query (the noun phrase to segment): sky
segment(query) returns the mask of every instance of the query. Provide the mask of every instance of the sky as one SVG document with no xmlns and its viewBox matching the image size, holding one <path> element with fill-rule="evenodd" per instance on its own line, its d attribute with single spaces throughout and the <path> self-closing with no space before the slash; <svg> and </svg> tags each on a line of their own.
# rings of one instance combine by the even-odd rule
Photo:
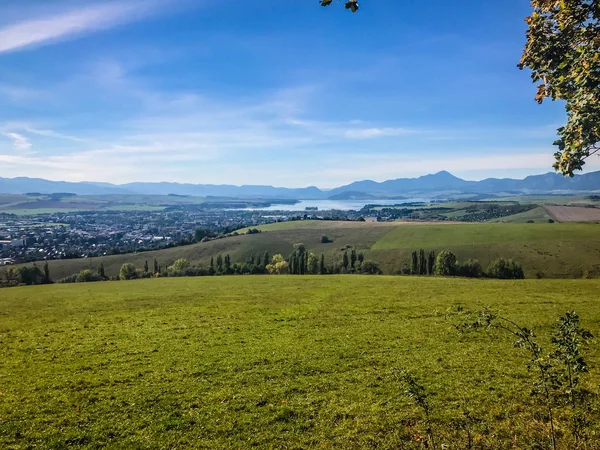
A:
<svg viewBox="0 0 600 450">
<path fill-rule="evenodd" d="M 540 106 L 532 100 L 536 91 L 528 72 L 516 68 L 524 43 L 529 1 L 507 0 L 500 2 L 429 0 L 362 0 L 359 13 L 345 12 L 342 2 L 323 9 L 317 0 L 52 0 L 0 0 L 0 177 L 28 176 L 54 180 L 107 182 L 162 181 L 216 184 L 266 184 L 291 187 L 317 186 L 329 188 L 364 179 L 382 180 L 423 175 L 443 170 L 472 181 L 490 177 L 519 177 L 551 171 L 557 129 L 565 120 L 564 104 L 548 102 Z M 600 160 L 591 160 L 585 170 L 600 170 Z"/>
</svg>

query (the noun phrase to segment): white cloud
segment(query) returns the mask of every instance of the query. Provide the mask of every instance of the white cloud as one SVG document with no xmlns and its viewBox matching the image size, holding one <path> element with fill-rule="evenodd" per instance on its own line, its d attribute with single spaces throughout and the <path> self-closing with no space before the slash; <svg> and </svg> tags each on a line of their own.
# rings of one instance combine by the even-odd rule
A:
<svg viewBox="0 0 600 450">
<path fill-rule="evenodd" d="M 6 137 L 12 140 L 14 146 L 17 150 L 26 151 L 30 149 L 32 145 L 30 141 L 26 137 L 21 134 L 13 132 L 3 132 L 2 134 Z"/>
<path fill-rule="evenodd" d="M 113 2 L 93 5 L 71 10 L 58 12 L 49 16 L 26 20 L 0 28 L 0 53 L 20 50 L 34 45 L 38 45 L 105 29 L 142 19 L 164 2 L 154 0 L 138 1 Z"/>
<path fill-rule="evenodd" d="M 345 136 L 351 139 L 366 139 L 389 136 L 399 136 L 403 135 L 416 133 L 418 131 L 405 128 L 357 128 L 353 129 L 350 129 L 345 132 Z"/>
</svg>

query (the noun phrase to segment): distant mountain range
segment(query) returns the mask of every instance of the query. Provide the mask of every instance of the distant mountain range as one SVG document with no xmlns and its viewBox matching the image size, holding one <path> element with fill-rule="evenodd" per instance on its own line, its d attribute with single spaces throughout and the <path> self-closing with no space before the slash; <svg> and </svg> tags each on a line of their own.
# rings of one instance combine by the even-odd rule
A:
<svg viewBox="0 0 600 450">
<path fill-rule="evenodd" d="M 322 190 L 314 186 L 297 189 L 255 185 L 236 186 L 232 185 L 186 184 L 165 182 L 145 183 L 140 182 L 117 185 L 106 183 L 82 182 L 77 183 L 52 181 L 34 178 L 0 178 L 0 193 L 11 194 L 40 193 L 44 194 L 57 193 L 71 193 L 79 195 L 133 194 L 152 195 L 178 195 L 208 197 L 301 199 L 366 199 L 386 197 L 406 197 L 437 196 L 467 194 L 539 194 L 566 193 L 585 193 L 600 192 L 600 171 L 567 178 L 555 173 L 549 173 L 542 175 L 529 176 L 524 179 L 501 179 L 491 178 L 480 181 L 467 181 L 443 171 L 416 178 L 402 178 L 380 182 L 367 180 L 355 182 L 329 190 Z"/>
</svg>

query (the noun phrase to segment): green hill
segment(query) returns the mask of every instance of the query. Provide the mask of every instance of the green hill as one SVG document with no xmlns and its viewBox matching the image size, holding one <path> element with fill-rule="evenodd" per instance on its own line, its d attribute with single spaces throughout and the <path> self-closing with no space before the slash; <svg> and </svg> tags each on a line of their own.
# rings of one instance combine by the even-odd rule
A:
<svg viewBox="0 0 600 450">
<path fill-rule="evenodd" d="M 396 375 L 399 369 L 410 370 L 431 392 L 432 424 L 441 448 L 467 448 L 467 434 L 458 421 L 466 407 L 474 417 L 471 430 L 480 448 L 550 448 L 545 410 L 530 397 L 532 375 L 527 371 L 528 355 L 513 347 L 513 338 L 493 333 L 459 336 L 441 314 L 451 307 L 479 308 L 491 304 L 512 319 L 535 329 L 544 341 L 557 317 L 574 308 L 580 314 L 583 326 L 600 335 L 600 315 L 597 280 L 539 280 L 505 281 L 353 276 L 316 277 L 232 277 L 161 279 L 3 289 L 0 298 L 0 448 L 80 449 L 105 448 L 131 449 L 190 448 L 310 448 L 377 449 L 421 448 L 414 437 L 426 434 L 422 414 L 404 394 L 404 387 Z M 596 389 L 599 382 L 600 349 L 593 345 L 585 354 L 591 371 L 584 379 L 584 386 Z M 560 431 L 559 450 L 569 448 L 569 419 L 556 410 L 555 419 Z M 600 432 L 597 419 L 591 426 L 591 440 Z M 590 440 L 587 448 L 599 448 Z"/>
<path fill-rule="evenodd" d="M 439 251 L 446 249 L 455 252 L 460 260 L 476 258 L 485 266 L 496 257 L 512 258 L 523 265 L 527 277 L 533 278 L 537 275 L 553 278 L 562 278 L 600 275 L 600 226 L 596 224 L 502 223 L 383 223 L 316 221 L 296 221 L 279 223 L 258 227 L 263 233 L 235 236 L 193 245 L 143 253 L 118 255 L 89 259 L 50 261 L 51 276 L 56 279 L 75 273 L 84 268 L 95 268 L 102 262 L 108 275 L 117 275 L 120 267 L 125 262 L 129 262 L 141 268 L 147 259 L 151 267 L 155 258 L 163 266 L 180 258 L 186 258 L 195 264 L 208 265 L 210 258 L 220 254 L 230 254 L 233 262 L 244 262 L 251 254 L 280 253 L 286 256 L 292 252 L 294 243 L 304 243 L 308 250 L 318 254 L 324 253 L 328 261 L 341 259 L 347 246 L 352 246 L 380 265 L 386 274 L 397 273 L 408 261 L 411 252 L 420 248 Z M 324 233 L 334 242 L 321 245 L 320 239 Z"/>
</svg>

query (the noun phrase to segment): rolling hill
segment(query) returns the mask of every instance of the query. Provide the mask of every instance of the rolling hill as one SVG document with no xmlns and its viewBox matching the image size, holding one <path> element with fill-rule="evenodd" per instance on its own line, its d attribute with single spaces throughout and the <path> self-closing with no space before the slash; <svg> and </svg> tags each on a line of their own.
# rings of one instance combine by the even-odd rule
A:
<svg viewBox="0 0 600 450">
<path fill-rule="evenodd" d="M 230 254 L 232 262 L 244 262 L 253 254 L 262 254 L 267 250 L 271 255 L 279 253 L 286 256 L 292 252 L 294 243 L 304 243 L 308 250 L 318 255 L 324 254 L 328 262 L 340 261 L 346 248 L 352 247 L 380 265 L 386 274 L 394 274 L 401 270 L 408 261 L 412 251 L 422 248 L 429 250 L 451 250 L 462 260 L 476 257 L 484 266 L 497 257 L 512 258 L 522 264 L 527 277 L 568 278 L 577 278 L 600 275 L 600 226 L 596 224 L 526 223 L 376 223 L 320 221 L 298 221 L 261 226 L 262 233 L 250 235 L 246 234 L 192 245 L 134 254 L 117 255 L 95 258 L 49 261 L 52 278 L 58 279 L 87 268 L 95 269 L 102 262 L 108 275 L 117 275 L 120 267 L 126 261 L 142 268 L 146 259 L 151 266 L 155 258 L 162 266 L 170 264 L 179 258 L 187 258 L 191 263 L 207 266 L 211 258 L 221 254 Z M 334 242 L 321 245 L 320 239 L 324 233 Z"/>
</svg>

